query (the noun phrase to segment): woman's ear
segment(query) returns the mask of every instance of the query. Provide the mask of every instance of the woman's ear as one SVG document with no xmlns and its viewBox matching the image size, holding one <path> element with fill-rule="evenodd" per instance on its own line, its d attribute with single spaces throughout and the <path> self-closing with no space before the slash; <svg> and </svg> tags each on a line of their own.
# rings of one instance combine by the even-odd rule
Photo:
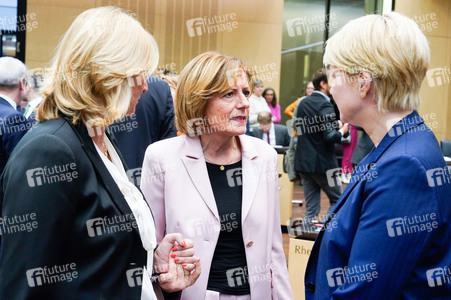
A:
<svg viewBox="0 0 451 300">
<path fill-rule="evenodd" d="M 360 71 L 358 75 L 359 89 L 360 96 L 363 98 L 368 94 L 371 88 L 372 77 L 370 73 L 366 71 Z"/>
</svg>

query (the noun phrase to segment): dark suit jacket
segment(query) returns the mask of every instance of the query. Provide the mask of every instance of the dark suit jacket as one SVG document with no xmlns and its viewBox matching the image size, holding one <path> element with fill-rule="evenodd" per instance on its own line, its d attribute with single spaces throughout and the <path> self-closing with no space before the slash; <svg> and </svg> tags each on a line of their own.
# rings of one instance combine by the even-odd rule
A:
<svg viewBox="0 0 451 300">
<path fill-rule="evenodd" d="M 312 173 L 326 173 L 328 169 L 338 168 L 334 144 L 341 142 L 341 133 L 337 131 L 338 124 L 333 105 L 325 99 L 325 97 L 317 93 L 313 93 L 302 100 L 299 105 L 296 118 L 294 121 L 298 136 L 295 158 L 295 169 L 297 172 Z"/>
<path fill-rule="evenodd" d="M 377 147 L 372 150 L 356 167 L 350 182 L 338 201 L 333 212 L 316 239 L 309 258 L 305 276 L 306 299 L 441 299 L 448 299 L 451 294 L 451 286 L 448 281 L 451 258 L 451 208 L 450 204 L 451 186 L 451 175 L 446 172 L 447 168 L 435 136 L 415 110 L 403 119 L 388 132 Z"/>
<path fill-rule="evenodd" d="M 111 125 L 110 130 L 114 133 L 120 149 L 127 165 L 129 169 L 141 168 L 143 162 L 145 151 L 150 144 L 160 140 L 176 136 L 177 132 L 174 121 L 174 111 L 173 102 L 169 86 L 165 81 L 153 76 L 148 79 L 148 91 L 141 96 L 136 108 L 135 115 L 128 117 Z"/>
<path fill-rule="evenodd" d="M 290 137 L 286 126 L 277 124 L 274 124 L 275 133 L 276 139 L 276 143 L 277 145 L 286 146 L 284 147 L 289 146 L 290 142 Z M 257 127 L 252 132 L 252 136 L 262 139 L 263 137 L 263 130 Z"/>
<path fill-rule="evenodd" d="M 0 174 L 2 173 L 5 166 L 12 152 L 20 140 L 28 131 L 32 124 L 28 122 L 24 116 L 16 110 L 4 99 L 0 97 Z"/>
<path fill-rule="evenodd" d="M 137 284 L 136 278 L 128 276 L 128 270 L 145 266 L 147 259 L 136 225 L 130 219 L 131 211 L 120 190 L 99 156 L 85 126 L 80 124 L 74 126 L 70 121 L 61 117 L 40 123 L 23 137 L 12 154 L 0 181 L 0 192 L 2 227 L 0 261 L 0 299 L 140 299 L 141 285 L 130 286 L 128 279 Z M 75 264 L 68 270 L 77 272 L 77 278 L 49 284 L 48 278 L 42 274 L 44 268 L 48 270 L 56 265 L 62 268 L 68 264 Z M 111 220 L 122 228 L 114 232 L 114 227 L 99 227 L 97 218 Z M 10 223 L 14 215 L 18 217 L 22 227 L 13 228 L 17 222 Z M 128 216 L 128 220 L 124 220 L 123 216 Z"/>
</svg>

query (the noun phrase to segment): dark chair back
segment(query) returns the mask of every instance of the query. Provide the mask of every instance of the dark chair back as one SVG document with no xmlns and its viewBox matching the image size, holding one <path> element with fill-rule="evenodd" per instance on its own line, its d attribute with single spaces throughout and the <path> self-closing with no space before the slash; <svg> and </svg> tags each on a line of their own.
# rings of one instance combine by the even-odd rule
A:
<svg viewBox="0 0 451 300">
<path fill-rule="evenodd" d="M 451 140 L 441 140 L 441 149 L 444 156 L 451 157 Z"/>
</svg>

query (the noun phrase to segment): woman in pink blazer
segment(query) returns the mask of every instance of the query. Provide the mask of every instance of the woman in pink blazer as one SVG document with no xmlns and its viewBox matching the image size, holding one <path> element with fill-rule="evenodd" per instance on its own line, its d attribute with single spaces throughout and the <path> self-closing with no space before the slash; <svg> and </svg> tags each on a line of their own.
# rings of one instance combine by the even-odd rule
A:
<svg viewBox="0 0 451 300">
<path fill-rule="evenodd" d="M 194 242 L 197 254 L 201 259 L 203 271 L 196 283 L 182 292 L 182 300 L 218 299 L 255 300 L 274 299 L 288 300 L 293 298 L 283 251 L 279 217 L 278 168 L 277 154 L 268 144 L 258 139 L 244 135 L 249 111 L 249 103 L 251 75 L 246 66 L 238 59 L 207 51 L 194 59 L 182 71 L 176 93 L 176 107 L 177 127 L 184 135 L 155 143 L 147 148 L 142 171 L 141 188 L 155 216 L 157 241 L 161 240 L 166 233 L 179 232 Z"/>
</svg>

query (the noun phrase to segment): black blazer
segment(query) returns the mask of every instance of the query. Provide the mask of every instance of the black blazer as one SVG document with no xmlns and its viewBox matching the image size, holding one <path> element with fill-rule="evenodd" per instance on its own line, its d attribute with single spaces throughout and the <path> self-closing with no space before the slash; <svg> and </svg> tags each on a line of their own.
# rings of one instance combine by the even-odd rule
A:
<svg viewBox="0 0 451 300">
<path fill-rule="evenodd" d="M 277 124 L 274 124 L 276 140 L 276 145 L 286 146 L 284 147 L 289 146 L 290 142 L 290 137 L 287 130 L 286 126 Z M 257 127 L 252 131 L 252 135 L 257 138 L 262 139 L 263 137 L 263 130 Z"/>
<path fill-rule="evenodd" d="M 24 116 L 10 105 L 6 100 L 0 97 L 0 176 L 12 152 L 20 140 L 27 132 L 31 128 L 32 123 L 28 122 Z"/>
<path fill-rule="evenodd" d="M 318 93 L 313 93 L 301 101 L 298 109 L 296 118 L 294 122 L 298 136 L 295 158 L 295 169 L 297 172 L 312 173 L 326 173 L 328 169 L 338 168 L 334 145 L 341 142 L 341 133 L 337 131 L 338 125 L 333 105 L 326 100 L 324 96 Z"/>
<path fill-rule="evenodd" d="M 40 123 L 23 137 L 9 159 L 0 182 L 0 193 L 2 224 L 0 263 L 0 299 L 140 299 L 141 287 L 133 269 L 145 266 L 147 259 L 136 224 L 130 219 L 131 211 L 121 192 L 99 156 L 85 126 L 81 124 L 73 125 L 70 121 L 62 117 Z M 59 280 L 51 275 L 55 264 L 59 269 Z M 102 218 L 108 227 L 99 226 L 100 221 L 95 218 Z"/>
<path fill-rule="evenodd" d="M 136 108 L 135 115 L 126 118 L 113 124 L 109 128 L 114 134 L 118 143 L 119 148 L 129 169 L 142 168 L 145 152 L 148 146 L 153 143 L 160 140 L 176 136 L 177 132 L 174 121 L 174 111 L 173 102 L 169 86 L 165 81 L 154 76 L 148 78 L 148 91 L 142 94 Z"/>
</svg>

